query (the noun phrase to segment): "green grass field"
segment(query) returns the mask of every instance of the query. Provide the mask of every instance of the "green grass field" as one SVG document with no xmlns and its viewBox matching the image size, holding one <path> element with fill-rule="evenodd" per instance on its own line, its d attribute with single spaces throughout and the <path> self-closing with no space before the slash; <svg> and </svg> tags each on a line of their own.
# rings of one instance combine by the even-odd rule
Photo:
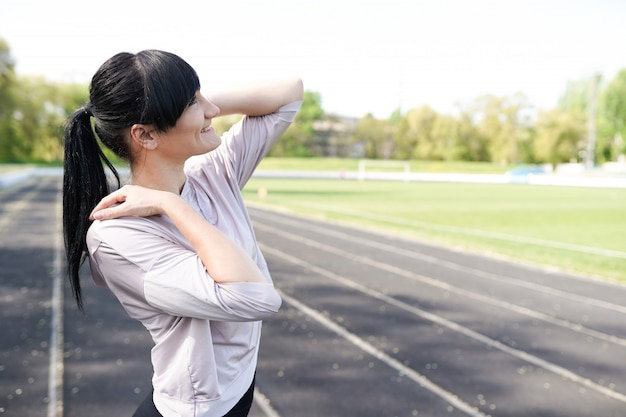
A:
<svg viewBox="0 0 626 417">
<path fill-rule="evenodd" d="M 428 242 L 504 257 L 608 279 L 626 282 L 626 189 L 614 189 L 538 186 L 515 184 L 500 185 L 400 182 L 265 179 L 253 178 L 245 188 L 244 195 L 248 202 L 285 209 L 295 213 L 394 233 Z M 268 190 L 265 198 L 258 197 L 260 187 Z"/>
</svg>

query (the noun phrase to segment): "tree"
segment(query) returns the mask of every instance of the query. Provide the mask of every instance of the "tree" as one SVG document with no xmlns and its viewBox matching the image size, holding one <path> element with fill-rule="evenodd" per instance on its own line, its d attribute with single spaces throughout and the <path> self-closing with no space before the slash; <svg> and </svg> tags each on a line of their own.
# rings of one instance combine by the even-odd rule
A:
<svg viewBox="0 0 626 417">
<path fill-rule="evenodd" d="M 506 97 L 497 97 L 489 95 L 478 98 L 471 108 L 471 115 L 477 126 L 477 132 L 483 139 L 486 144 L 489 160 L 500 163 L 507 164 L 520 162 L 523 154 L 521 150 L 531 138 L 530 105 L 526 97 L 522 93 Z"/>
<path fill-rule="evenodd" d="M 62 159 L 62 129 L 68 115 L 86 102 L 88 95 L 87 89 L 84 85 L 51 83 L 40 77 L 18 77 L 14 70 L 15 63 L 11 57 L 9 48 L 6 42 L 0 39 L 0 161 L 24 161 L 29 160 L 54 161 Z"/>
<path fill-rule="evenodd" d="M 315 137 L 314 122 L 320 120 L 325 116 L 321 106 L 321 96 L 318 92 L 305 91 L 303 102 L 294 122 L 288 129 L 277 144 L 272 149 L 269 156 L 281 156 L 304 157 L 315 156 L 317 152 L 314 152 L 315 142 Z"/>
<path fill-rule="evenodd" d="M 88 98 L 88 92 L 86 87 L 81 85 L 55 83 L 49 82 L 40 77 L 27 77 L 19 79 L 19 87 L 16 91 L 15 98 L 16 105 L 14 115 L 17 127 L 17 136 L 13 148 L 13 157 L 19 160 L 57 161 L 62 159 L 63 151 L 63 126 L 69 114 L 86 102 Z"/>
<path fill-rule="evenodd" d="M 599 112 L 601 116 L 600 131 L 598 148 L 603 156 L 607 159 L 613 159 L 620 155 L 626 154 L 626 148 L 623 141 L 626 140 L 626 69 L 620 71 L 604 90 L 600 98 L 600 107 Z"/>
<path fill-rule="evenodd" d="M 403 119 L 399 121 L 395 134 L 393 157 L 399 159 L 430 159 L 433 153 L 434 145 L 432 140 L 431 133 L 437 114 L 433 109 L 428 106 L 409 110 Z"/>
<path fill-rule="evenodd" d="M 534 154 L 537 162 L 541 162 L 550 163 L 554 165 L 580 159 L 581 152 L 585 149 L 586 119 L 584 113 L 571 111 L 564 111 L 556 109 L 549 111 L 544 111 L 539 114 L 536 126 L 536 134 L 534 142 Z"/>
<path fill-rule="evenodd" d="M 217 134 L 220 135 L 227 131 L 243 117 L 240 115 L 229 115 L 225 116 L 221 116 L 216 118 L 212 120 L 212 125 Z"/>
<path fill-rule="evenodd" d="M 19 143 L 18 139 L 17 124 L 14 119 L 15 107 L 15 91 L 16 87 L 15 64 L 11 56 L 10 49 L 6 41 L 0 38 L 0 160 L 17 160 L 21 152 L 15 146 Z"/>
<path fill-rule="evenodd" d="M 354 135 L 354 141 L 362 146 L 363 153 L 362 157 L 373 159 L 386 159 L 390 157 L 389 146 L 391 142 L 389 125 L 387 121 L 381 120 L 374 118 L 372 114 L 367 114 L 359 120 Z"/>
<path fill-rule="evenodd" d="M 598 97 L 597 93 L 602 82 L 601 76 L 597 74 L 577 81 L 568 82 L 565 92 L 559 102 L 559 109 L 566 112 L 570 112 L 575 115 L 584 114 L 587 119 L 587 143 L 584 152 L 586 164 L 591 164 L 595 161 L 603 162 L 612 157 L 611 143 L 614 138 L 614 132 L 611 132 L 610 126 L 602 115 L 602 109 L 598 110 Z"/>
<path fill-rule="evenodd" d="M 565 91 L 559 99 L 558 105 L 558 109 L 565 112 L 572 111 L 583 113 L 587 111 L 589 99 L 589 86 L 590 84 L 589 79 L 580 79 L 582 80 L 570 81 L 567 83 Z"/>
<path fill-rule="evenodd" d="M 472 112 L 467 110 L 462 110 L 458 118 L 458 142 L 460 147 L 459 151 L 460 151 L 459 159 L 467 161 L 481 161 L 479 162 L 489 161 L 489 154 L 487 141 L 479 132 L 474 122 L 474 118 Z"/>
<path fill-rule="evenodd" d="M 459 120 L 449 115 L 437 115 L 432 127 L 431 135 L 434 146 L 432 158 L 435 159 L 448 161 L 461 160 L 465 151 L 461 132 L 461 128 Z"/>
<path fill-rule="evenodd" d="M 63 128 L 68 116 L 78 108 L 84 105 L 89 99 L 88 87 L 86 85 L 73 83 L 45 83 L 49 86 L 48 90 L 51 95 L 43 98 L 44 102 L 45 119 L 42 127 L 41 138 L 41 144 L 44 145 L 38 154 L 33 156 L 35 159 L 49 161 L 58 160 L 62 158 L 63 150 Z M 56 153 L 59 158 L 54 158 Z M 112 156 L 112 151 L 108 153 Z"/>
</svg>

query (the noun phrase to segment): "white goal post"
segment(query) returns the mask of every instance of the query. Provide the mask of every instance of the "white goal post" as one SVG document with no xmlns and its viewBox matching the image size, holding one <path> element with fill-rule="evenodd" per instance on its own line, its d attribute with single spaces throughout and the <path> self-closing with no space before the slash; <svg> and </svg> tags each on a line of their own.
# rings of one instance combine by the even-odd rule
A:
<svg viewBox="0 0 626 417">
<path fill-rule="evenodd" d="M 410 176 L 411 172 L 410 163 L 406 161 L 384 160 L 360 159 L 358 166 L 358 180 L 363 181 L 367 179 L 378 179 L 397 180 L 401 179 L 407 182 L 410 181 Z"/>
</svg>

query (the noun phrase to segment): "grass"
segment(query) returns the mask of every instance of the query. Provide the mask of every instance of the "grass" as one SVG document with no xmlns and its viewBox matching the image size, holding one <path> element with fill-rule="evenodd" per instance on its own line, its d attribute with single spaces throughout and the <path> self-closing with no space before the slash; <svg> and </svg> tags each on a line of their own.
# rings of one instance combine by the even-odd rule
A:
<svg viewBox="0 0 626 417">
<path fill-rule="evenodd" d="M 614 189 L 537 186 L 517 184 L 473 184 L 335 181 L 329 180 L 297 180 L 252 178 L 244 190 L 244 196 L 248 202 L 284 209 L 300 214 L 386 231 L 429 242 L 497 255 L 602 278 L 626 282 L 626 223 L 624 216 L 626 205 L 626 189 Z M 267 197 L 260 198 L 258 192 L 259 188 L 267 188 Z"/>
</svg>

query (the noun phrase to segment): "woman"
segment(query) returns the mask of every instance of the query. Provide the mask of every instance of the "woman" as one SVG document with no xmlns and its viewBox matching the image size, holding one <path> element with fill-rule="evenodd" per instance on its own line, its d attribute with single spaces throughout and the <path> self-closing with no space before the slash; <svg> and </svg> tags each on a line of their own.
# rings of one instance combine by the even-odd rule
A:
<svg viewBox="0 0 626 417">
<path fill-rule="evenodd" d="M 260 161 L 293 120 L 303 97 L 302 82 L 296 78 L 254 85 L 203 97 L 196 72 L 177 55 L 150 49 L 136 54 L 120 53 L 107 60 L 93 76 L 90 87 L 90 102 L 73 114 L 66 124 L 63 211 L 64 231 L 70 280 L 79 308 L 83 307 L 78 272 L 83 259 L 88 256 L 94 282 L 111 289 L 130 317 L 140 321 L 149 331 L 155 343 L 152 353 L 153 390 L 133 416 L 246 416 L 251 406 L 261 324 L 261 320 L 277 312 L 281 302 L 258 247 L 240 191 Z M 115 171 L 98 145 L 98 139 L 131 165 L 131 184 L 109 194 L 103 162 Z M 244 118 L 220 138 L 210 125 L 215 116 L 243 113 Z"/>
</svg>

